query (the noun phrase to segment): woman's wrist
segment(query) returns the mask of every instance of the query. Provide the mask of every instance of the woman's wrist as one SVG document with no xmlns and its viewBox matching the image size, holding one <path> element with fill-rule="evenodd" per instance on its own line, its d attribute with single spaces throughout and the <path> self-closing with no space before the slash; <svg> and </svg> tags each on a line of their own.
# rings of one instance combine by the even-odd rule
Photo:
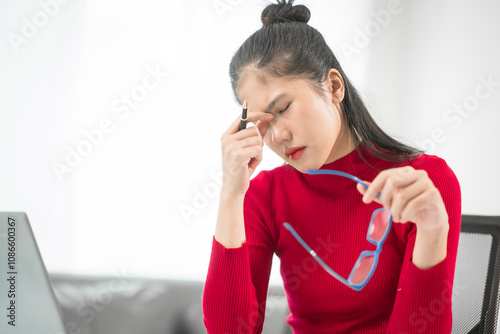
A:
<svg viewBox="0 0 500 334">
<path fill-rule="evenodd" d="M 447 223 L 438 229 L 428 230 L 417 228 L 415 243 L 413 252 L 412 261 L 415 266 L 421 269 L 428 269 L 443 261 L 446 257 L 447 253 L 447 245 L 449 228 L 449 224 Z"/>
<path fill-rule="evenodd" d="M 241 247 L 245 240 L 245 231 L 243 210 L 244 202 L 244 195 L 236 195 L 222 191 L 220 197 L 218 214 L 215 233 L 215 239 L 225 247 L 228 248 L 236 248 Z"/>
</svg>

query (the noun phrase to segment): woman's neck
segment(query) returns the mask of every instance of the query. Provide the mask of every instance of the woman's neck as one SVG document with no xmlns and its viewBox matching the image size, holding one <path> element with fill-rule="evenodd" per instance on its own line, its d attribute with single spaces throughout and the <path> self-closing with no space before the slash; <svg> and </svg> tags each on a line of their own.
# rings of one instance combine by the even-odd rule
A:
<svg viewBox="0 0 500 334">
<path fill-rule="evenodd" d="M 339 136 L 333 147 L 331 152 L 327 160 L 324 164 L 328 164 L 341 158 L 353 151 L 356 148 L 354 143 L 350 129 L 343 123 L 341 127 L 341 132 L 340 130 Z"/>
</svg>

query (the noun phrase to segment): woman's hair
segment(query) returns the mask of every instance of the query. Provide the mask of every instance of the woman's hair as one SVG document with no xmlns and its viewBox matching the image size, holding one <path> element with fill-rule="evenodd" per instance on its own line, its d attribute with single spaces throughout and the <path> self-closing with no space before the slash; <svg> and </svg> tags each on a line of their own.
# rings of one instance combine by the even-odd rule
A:
<svg viewBox="0 0 500 334">
<path fill-rule="evenodd" d="M 383 160 L 397 162 L 410 160 L 422 154 L 423 152 L 400 142 L 387 135 L 376 123 L 370 115 L 358 92 L 345 74 L 337 59 L 319 31 L 307 24 L 310 18 L 310 10 L 303 5 L 293 5 L 294 0 L 278 0 L 278 4 L 270 4 L 262 11 L 261 18 L 263 26 L 249 37 L 240 47 L 231 60 L 229 72 L 232 87 L 235 99 L 239 103 L 236 92 L 241 79 L 242 72 L 247 71 L 255 75 L 256 79 L 262 81 L 266 77 L 280 77 L 305 79 L 319 96 L 327 101 L 329 98 L 323 85 L 331 68 L 339 70 L 344 82 L 344 98 L 340 103 L 343 116 L 349 129 L 358 154 L 366 162 L 358 147 L 360 144 L 369 153 Z"/>
</svg>

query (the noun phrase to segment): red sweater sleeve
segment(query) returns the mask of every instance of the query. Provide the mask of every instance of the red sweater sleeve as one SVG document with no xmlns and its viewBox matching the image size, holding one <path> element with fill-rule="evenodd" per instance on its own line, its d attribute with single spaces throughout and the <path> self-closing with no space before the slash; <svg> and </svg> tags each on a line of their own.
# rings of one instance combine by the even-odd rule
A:
<svg viewBox="0 0 500 334">
<path fill-rule="evenodd" d="M 403 266 L 400 275 L 396 298 L 387 333 L 403 334 L 408 333 L 451 333 L 452 327 L 452 306 L 451 302 L 455 267 L 461 223 L 461 190 L 456 176 L 443 159 L 434 156 L 430 156 L 424 160 L 425 167 L 414 165 L 414 169 L 425 169 L 434 184 L 439 190 L 447 211 L 450 226 L 447 244 L 447 257 L 441 262 L 426 270 L 418 269 L 411 260 L 416 236 L 416 225 L 412 223 L 408 237 Z"/>
<path fill-rule="evenodd" d="M 226 248 L 213 237 L 210 261 L 202 298 L 203 320 L 208 333 L 261 333 L 265 316 L 266 300 L 273 255 L 275 248 L 275 236 L 272 232 L 271 199 L 271 185 L 267 171 L 262 171 L 251 180 L 244 201 L 244 215 L 246 239 L 242 246 L 237 248 Z"/>
</svg>

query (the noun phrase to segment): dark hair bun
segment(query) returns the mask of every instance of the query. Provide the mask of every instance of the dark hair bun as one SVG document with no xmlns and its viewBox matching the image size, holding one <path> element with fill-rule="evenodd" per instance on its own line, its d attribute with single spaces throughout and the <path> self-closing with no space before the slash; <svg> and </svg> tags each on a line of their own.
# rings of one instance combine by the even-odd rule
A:
<svg viewBox="0 0 500 334">
<path fill-rule="evenodd" d="M 298 22 L 307 23 L 310 18 L 310 12 L 308 8 L 303 5 L 299 5 L 293 6 L 294 0 L 288 0 L 290 1 L 282 0 L 283 1 L 277 0 L 278 4 L 272 4 L 267 6 L 263 11 L 261 15 L 261 20 L 264 26 L 276 23 L 283 22 Z"/>
</svg>

